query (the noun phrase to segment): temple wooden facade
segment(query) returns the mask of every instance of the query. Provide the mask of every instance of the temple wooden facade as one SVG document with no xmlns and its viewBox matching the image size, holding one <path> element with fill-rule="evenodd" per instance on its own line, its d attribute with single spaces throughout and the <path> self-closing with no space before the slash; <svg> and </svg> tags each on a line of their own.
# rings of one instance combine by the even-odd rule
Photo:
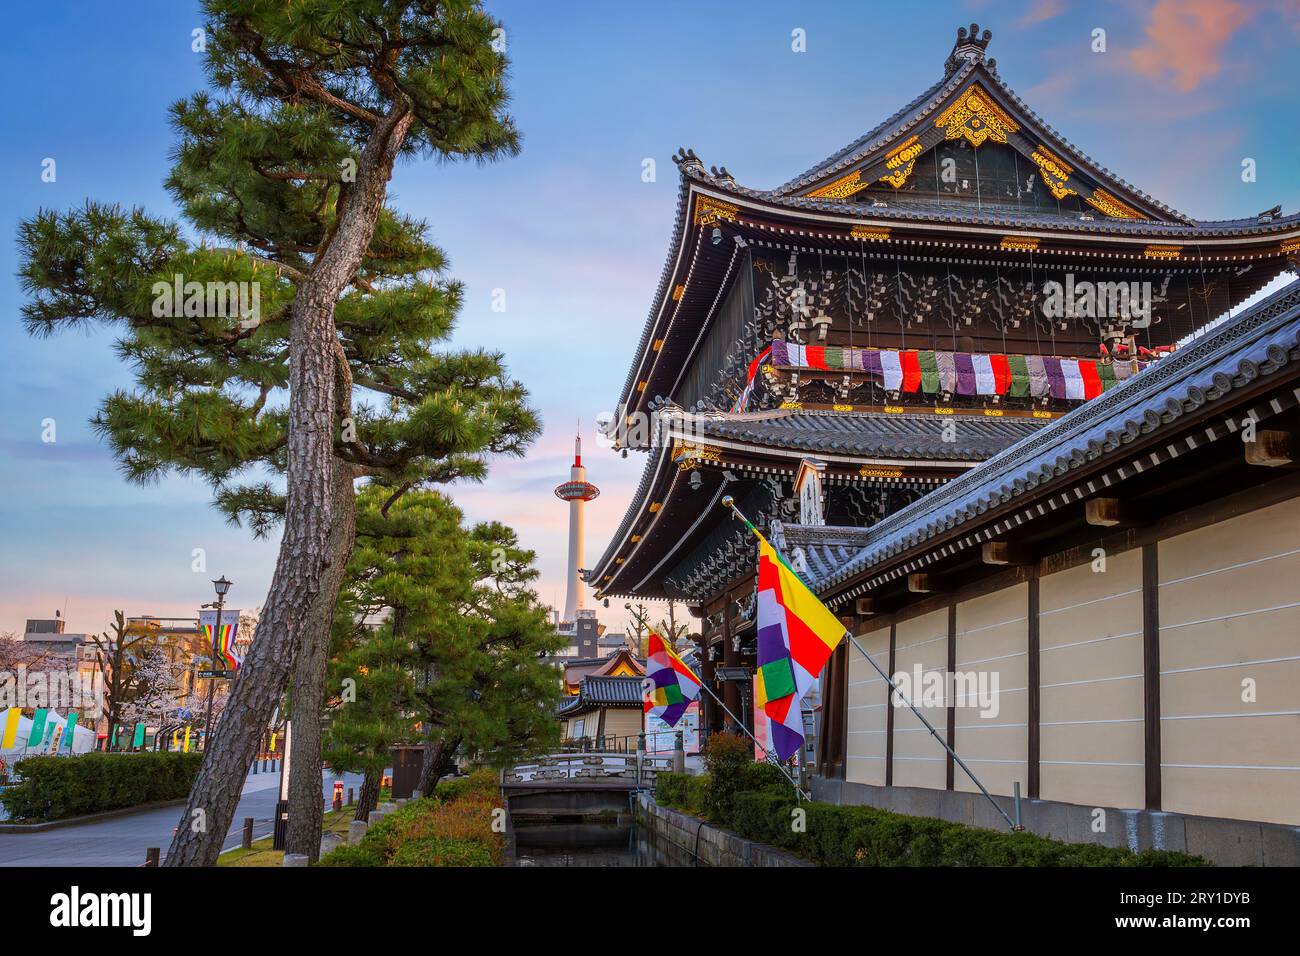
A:
<svg viewBox="0 0 1300 956">
<path fill-rule="evenodd" d="M 726 494 L 790 555 L 809 581 L 828 582 L 897 514 L 925 515 L 938 496 L 1017 449 L 1033 448 L 1043 434 L 1151 381 L 1217 321 L 1239 317 L 1243 303 L 1297 263 L 1300 217 L 1273 209 L 1236 221 L 1198 221 L 1154 199 L 1087 156 L 1043 120 L 1005 83 L 987 51 L 990 33 L 962 28 L 936 83 L 882 124 L 781 187 L 765 190 L 742 187 L 725 168 L 709 168 L 690 150 L 678 151 L 679 201 L 667 262 L 608 433 L 618 446 L 647 454 L 644 475 L 624 519 L 587 579 L 601 597 L 673 598 L 687 603 L 700 620 L 704 679 L 752 665 L 755 649 L 753 541 L 719 504 Z M 831 590 L 850 622 L 877 597 L 875 585 Z M 745 709 L 744 681 L 721 684 L 732 709 Z M 706 725 L 720 727 L 720 715 L 706 706 Z M 853 754 L 840 752 L 829 763 L 852 765 Z"/>
</svg>

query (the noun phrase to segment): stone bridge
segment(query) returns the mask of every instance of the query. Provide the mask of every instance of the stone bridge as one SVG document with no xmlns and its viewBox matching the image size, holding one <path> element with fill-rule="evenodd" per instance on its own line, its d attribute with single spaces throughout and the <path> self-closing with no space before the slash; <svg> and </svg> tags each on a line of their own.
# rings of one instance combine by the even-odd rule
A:
<svg viewBox="0 0 1300 956">
<path fill-rule="evenodd" d="M 645 756 L 638 758 L 635 754 L 590 752 L 552 754 L 514 767 L 502 773 L 501 788 L 511 816 L 583 816 L 608 812 L 627 812 L 630 807 L 631 795 L 639 789 L 653 789 L 657 773 L 671 769 L 671 756 Z"/>
</svg>

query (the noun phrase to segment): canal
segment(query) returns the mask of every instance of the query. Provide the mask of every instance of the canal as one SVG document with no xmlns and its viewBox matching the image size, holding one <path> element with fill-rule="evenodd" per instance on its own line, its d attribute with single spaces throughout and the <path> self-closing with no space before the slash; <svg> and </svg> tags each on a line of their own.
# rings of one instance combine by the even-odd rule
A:
<svg viewBox="0 0 1300 956">
<path fill-rule="evenodd" d="M 529 816 L 513 818 L 508 862 L 512 866 L 571 867 L 650 867 L 699 865 L 692 847 L 673 845 L 667 838 L 654 834 L 630 809 L 626 812 L 604 814 L 597 816 Z"/>
</svg>

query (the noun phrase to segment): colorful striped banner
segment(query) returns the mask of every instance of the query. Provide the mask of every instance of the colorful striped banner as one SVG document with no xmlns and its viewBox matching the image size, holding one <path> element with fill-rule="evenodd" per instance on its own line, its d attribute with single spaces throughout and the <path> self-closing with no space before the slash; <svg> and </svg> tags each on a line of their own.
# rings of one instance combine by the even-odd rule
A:
<svg viewBox="0 0 1300 956">
<path fill-rule="evenodd" d="M 19 726 L 19 722 L 21 715 L 21 709 L 17 707 L 10 707 L 6 713 L 2 736 L 0 736 L 0 749 L 7 750 L 12 749 L 15 745 L 16 737 Z"/>
<path fill-rule="evenodd" d="M 40 745 L 43 739 L 49 710 L 45 708 L 38 708 L 35 711 L 29 736 L 27 742 L 27 747 L 35 747 Z"/>
<path fill-rule="evenodd" d="M 1093 398 L 1119 383 L 1150 363 L 1122 361 L 1111 364 L 1092 359 L 1074 359 L 1051 356 L 914 350 L 867 349 L 806 345 L 774 339 L 770 348 L 761 353 L 760 358 L 770 354 L 774 367 L 833 371 L 843 369 L 860 371 L 880 380 L 882 387 L 889 392 L 937 394 L 942 392 L 962 396 L 1052 397 L 1059 400 L 1082 401 Z M 750 390 L 757 358 L 751 367 L 742 401 L 735 410 L 741 410 Z"/>
</svg>

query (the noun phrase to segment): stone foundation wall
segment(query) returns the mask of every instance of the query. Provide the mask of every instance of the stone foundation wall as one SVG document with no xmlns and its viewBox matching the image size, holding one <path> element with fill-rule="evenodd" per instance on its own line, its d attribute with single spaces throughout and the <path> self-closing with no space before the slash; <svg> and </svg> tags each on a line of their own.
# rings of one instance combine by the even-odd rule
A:
<svg viewBox="0 0 1300 956">
<path fill-rule="evenodd" d="M 658 865 L 729 867 L 814 866 L 810 862 L 773 847 L 745 839 L 727 831 L 713 826 L 694 816 L 657 805 L 650 794 L 642 793 L 637 800 L 637 823 L 642 829 L 642 837 Z"/>
</svg>

